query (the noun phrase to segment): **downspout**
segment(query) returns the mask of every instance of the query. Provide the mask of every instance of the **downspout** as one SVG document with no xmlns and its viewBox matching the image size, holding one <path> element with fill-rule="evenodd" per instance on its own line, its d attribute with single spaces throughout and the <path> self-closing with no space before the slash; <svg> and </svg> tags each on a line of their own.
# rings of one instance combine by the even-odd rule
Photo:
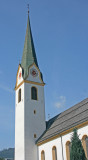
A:
<svg viewBox="0 0 88 160">
<path fill-rule="evenodd" d="M 64 160 L 63 148 L 62 136 L 60 136 L 61 138 L 61 142 L 62 154 L 62 160 Z"/>
</svg>

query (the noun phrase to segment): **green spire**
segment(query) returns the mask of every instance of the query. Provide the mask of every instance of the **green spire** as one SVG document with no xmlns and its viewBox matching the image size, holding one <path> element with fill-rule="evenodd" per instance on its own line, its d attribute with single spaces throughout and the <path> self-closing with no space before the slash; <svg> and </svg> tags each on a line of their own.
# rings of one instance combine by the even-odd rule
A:
<svg viewBox="0 0 88 160">
<path fill-rule="evenodd" d="M 38 68 L 38 65 L 36 55 L 33 41 L 31 29 L 29 17 L 29 16 L 28 14 L 28 18 L 27 27 L 26 34 L 24 46 L 22 59 L 21 64 L 22 67 L 24 71 L 24 75 L 23 73 L 24 77 L 24 79 L 27 77 L 28 73 L 28 69 L 34 62 Z"/>
</svg>

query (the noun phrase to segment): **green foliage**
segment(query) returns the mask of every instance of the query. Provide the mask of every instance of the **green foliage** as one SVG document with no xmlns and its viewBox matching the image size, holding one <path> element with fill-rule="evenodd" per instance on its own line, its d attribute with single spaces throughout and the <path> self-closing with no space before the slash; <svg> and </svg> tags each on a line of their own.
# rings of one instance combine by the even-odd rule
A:
<svg viewBox="0 0 88 160">
<path fill-rule="evenodd" d="M 70 156 L 70 160 L 86 160 L 86 158 L 84 150 L 80 139 L 79 138 L 78 134 L 77 133 L 77 129 L 74 129 L 73 134 L 71 139 L 71 143 Z"/>
</svg>

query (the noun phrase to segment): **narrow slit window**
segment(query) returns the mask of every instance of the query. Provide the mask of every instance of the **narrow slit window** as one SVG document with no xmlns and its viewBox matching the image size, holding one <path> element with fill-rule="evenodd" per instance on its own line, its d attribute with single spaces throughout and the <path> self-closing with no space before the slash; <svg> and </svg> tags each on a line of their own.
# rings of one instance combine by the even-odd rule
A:
<svg viewBox="0 0 88 160">
<path fill-rule="evenodd" d="M 18 94 L 18 104 L 21 100 L 21 89 L 19 89 Z"/>
<path fill-rule="evenodd" d="M 38 97 L 37 92 L 37 88 L 36 87 L 32 87 L 31 90 L 31 99 L 36 100 L 37 100 L 37 95 Z"/>
<path fill-rule="evenodd" d="M 41 160 L 45 160 L 45 152 L 43 150 L 41 153 Z"/>
<path fill-rule="evenodd" d="M 36 110 L 34 110 L 34 114 L 36 114 Z"/>
<path fill-rule="evenodd" d="M 53 160 L 57 160 L 57 151 L 55 145 L 52 149 L 52 158 Z"/>
<path fill-rule="evenodd" d="M 35 133 L 34 136 L 35 139 L 37 137 Z"/>
</svg>

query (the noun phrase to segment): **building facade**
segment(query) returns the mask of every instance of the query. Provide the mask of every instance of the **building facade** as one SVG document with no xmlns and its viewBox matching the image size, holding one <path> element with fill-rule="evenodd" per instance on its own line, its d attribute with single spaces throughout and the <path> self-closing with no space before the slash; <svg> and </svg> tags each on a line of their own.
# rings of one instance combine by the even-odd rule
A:
<svg viewBox="0 0 88 160">
<path fill-rule="evenodd" d="M 83 101 L 51 119 L 47 122 L 45 120 L 45 110 L 44 89 L 44 83 L 42 74 L 39 68 L 33 41 L 29 17 L 29 15 L 28 14 L 28 18 L 26 34 L 23 53 L 21 64 L 19 64 L 17 73 L 15 89 L 16 96 L 15 105 L 15 160 L 70 160 L 70 143 L 73 129 L 76 128 L 78 129 L 78 133 L 83 145 L 87 159 L 88 157 L 88 99 L 83 100 Z"/>
</svg>

